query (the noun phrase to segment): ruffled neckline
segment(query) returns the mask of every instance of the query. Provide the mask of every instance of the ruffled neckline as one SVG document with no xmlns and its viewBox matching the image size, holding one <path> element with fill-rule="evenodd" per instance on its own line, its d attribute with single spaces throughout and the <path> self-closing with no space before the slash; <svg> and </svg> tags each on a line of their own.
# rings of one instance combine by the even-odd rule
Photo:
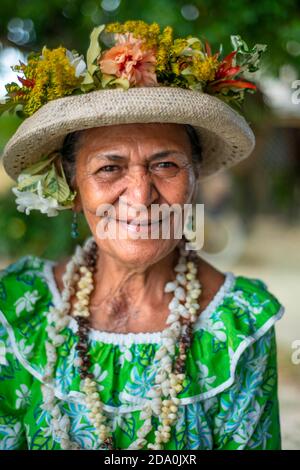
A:
<svg viewBox="0 0 300 470">
<path fill-rule="evenodd" d="M 119 345 L 144 344 L 160 344 L 162 341 L 164 331 L 166 331 L 168 327 L 167 327 L 160 331 L 132 333 L 118 333 L 99 330 L 92 328 L 89 329 L 89 339 L 96 342 Z M 196 330 L 200 327 L 202 323 L 206 321 L 221 303 L 226 295 L 233 289 L 236 281 L 236 277 L 232 271 L 224 271 L 225 280 L 209 303 L 201 313 L 193 328 Z M 54 276 L 54 269 L 57 264 L 57 262 L 50 260 L 45 260 L 43 274 L 46 280 L 53 299 L 53 303 L 56 308 L 61 308 L 62 304 L 62 297 Z M 74 333 L 76 333 L 78 329 L 78 325 L 75 319 L 73 317 L 69 323 L 68 328 Z"/>
</svg>

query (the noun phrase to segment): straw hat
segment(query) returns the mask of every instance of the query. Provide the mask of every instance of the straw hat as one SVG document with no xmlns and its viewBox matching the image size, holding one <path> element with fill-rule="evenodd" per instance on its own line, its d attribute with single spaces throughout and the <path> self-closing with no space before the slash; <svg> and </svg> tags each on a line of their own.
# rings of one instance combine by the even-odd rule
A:
<svg viewBox="0 0 300 470">
<path fill-rule="evenodd" d="M 254 134 L 244 118 L 223 101 L 205 93 L 173 87 L 163 87 L 158 86 L 133 88 L 127 90 L 117 89 L 98 90 L 80 95 L 65 97 L 48 102 L 21 124 L 4 149 L 3 162 L 5 170 L 15 180 L 22 170 L 53 151 L 58 151 L 61 147 L 65 136 L 72 131 L 101 126 L 130 123 L 149 123 L 154 122 L 188 124 L 192 125 L 200 136 L 203 150 L 203 162 L 200 179 L 204 179 L 224 168 L 231 167 L 249 155 L 253 149 L 255 142 Z"/>
</svg>

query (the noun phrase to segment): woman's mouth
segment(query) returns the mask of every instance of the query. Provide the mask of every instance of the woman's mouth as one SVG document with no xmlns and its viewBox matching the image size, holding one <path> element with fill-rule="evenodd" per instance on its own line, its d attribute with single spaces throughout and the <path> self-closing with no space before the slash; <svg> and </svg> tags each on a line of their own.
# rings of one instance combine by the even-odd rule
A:
<svg viewBox="0 0 300 470">
<path fill-rule="evenodd" d="M 137 233 L 146 232 L 152 227 L 157 226 L 162 222 L 162 220 L 150 221 L 126 221 L 119 219 L 117 219 L 117 223 L 118 222 L 126 229 L 131 232 Z"/>
<path fill-rule="evenodd" d="M 152 220 L 148 220 L 140 221 L 136 219 L 128 220 L 110 218 L 110 222 L 114 221 L 118 223 L 121 227 L 130 232 L 136 233 L 140 233 L 147 232 L 153 227 L 160 227 L 162 222 L 164 221 L 166 222 L 167 217 L 163 219 Z"/>
</svg>

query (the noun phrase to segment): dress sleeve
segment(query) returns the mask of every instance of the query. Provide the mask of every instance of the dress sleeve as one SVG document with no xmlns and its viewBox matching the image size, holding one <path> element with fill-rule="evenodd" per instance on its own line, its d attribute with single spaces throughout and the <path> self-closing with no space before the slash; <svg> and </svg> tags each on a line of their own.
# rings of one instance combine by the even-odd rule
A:
<svg viewBox="0 0 300 470">
<path fill-rule="evenodd" d="M 14 355 L 12 349 L 8 333 L 2 325 L 0 327 L 0 450 L 16 450 L 27 449 L 24 420 L 25 407 L 30 394 L 30 382 L 28 374 L 22 367 Z"/>
<path fill-rule="evenodd" d="M 35 271 L 32 264 L 34 260 L 29 257 L 23 257 L 0 272 L 0 450 L 8 450 L 27 449 L 26 426 L 26 415 L 31 396 L 33 377 L 23 365 L 19 356 L 29 357 L 32 352 L 32 348 L 27 339 L 33 337 L 37 329 L 32 320 L 36 315 L 35 303 L 38 298 L 36 292 Z"/>
<path fill-rule="evenodd" d="M 214 418 L 214 448 L 220 450 L 281 450 L 281 436 L 279 415 L 276 344 L 275 328 L 273 325 L 264 335 L 244 351 L 237 364 L 235 380 L 231 387 L 219 395 L 218 404 Z"/>
</svg>

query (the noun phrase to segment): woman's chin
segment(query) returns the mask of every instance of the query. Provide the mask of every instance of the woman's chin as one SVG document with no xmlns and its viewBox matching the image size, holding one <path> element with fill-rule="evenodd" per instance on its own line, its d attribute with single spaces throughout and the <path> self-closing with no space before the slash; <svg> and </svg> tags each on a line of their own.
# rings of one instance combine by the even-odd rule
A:
<svg viewBox="0 0 300 470">
<path fill-rule="evenodd" d="M 162 227 L 162 222 L 145 225 L 135 225 L 120 221 L 116 223 L 109 223 L 105 226 L 105 230 L 101 231 L 97 230 L 98 245 L 107 251 L 111 252 L 121 260 L 127 263 L 140 264 L 138 265 L 153 263 L 172 250 L 178 243 L 180 238 L 174 236 L 173 219 L 169 230 L 166 226 Z"/>
<path fill-rule="evenodd" d="M 143 266 L 144 265 L 152 264 L 168 254 L 178 244 L 179 240 L 169 239 L 150 239 L 152 238 L 144 239 L 141 238 L 137 239 L 132 239 L 128 237 L 128 238 L 97 240 L 100 249 L 102 249 L 116 258 L 117 258 L 124 264 Z"/>
</svg>

